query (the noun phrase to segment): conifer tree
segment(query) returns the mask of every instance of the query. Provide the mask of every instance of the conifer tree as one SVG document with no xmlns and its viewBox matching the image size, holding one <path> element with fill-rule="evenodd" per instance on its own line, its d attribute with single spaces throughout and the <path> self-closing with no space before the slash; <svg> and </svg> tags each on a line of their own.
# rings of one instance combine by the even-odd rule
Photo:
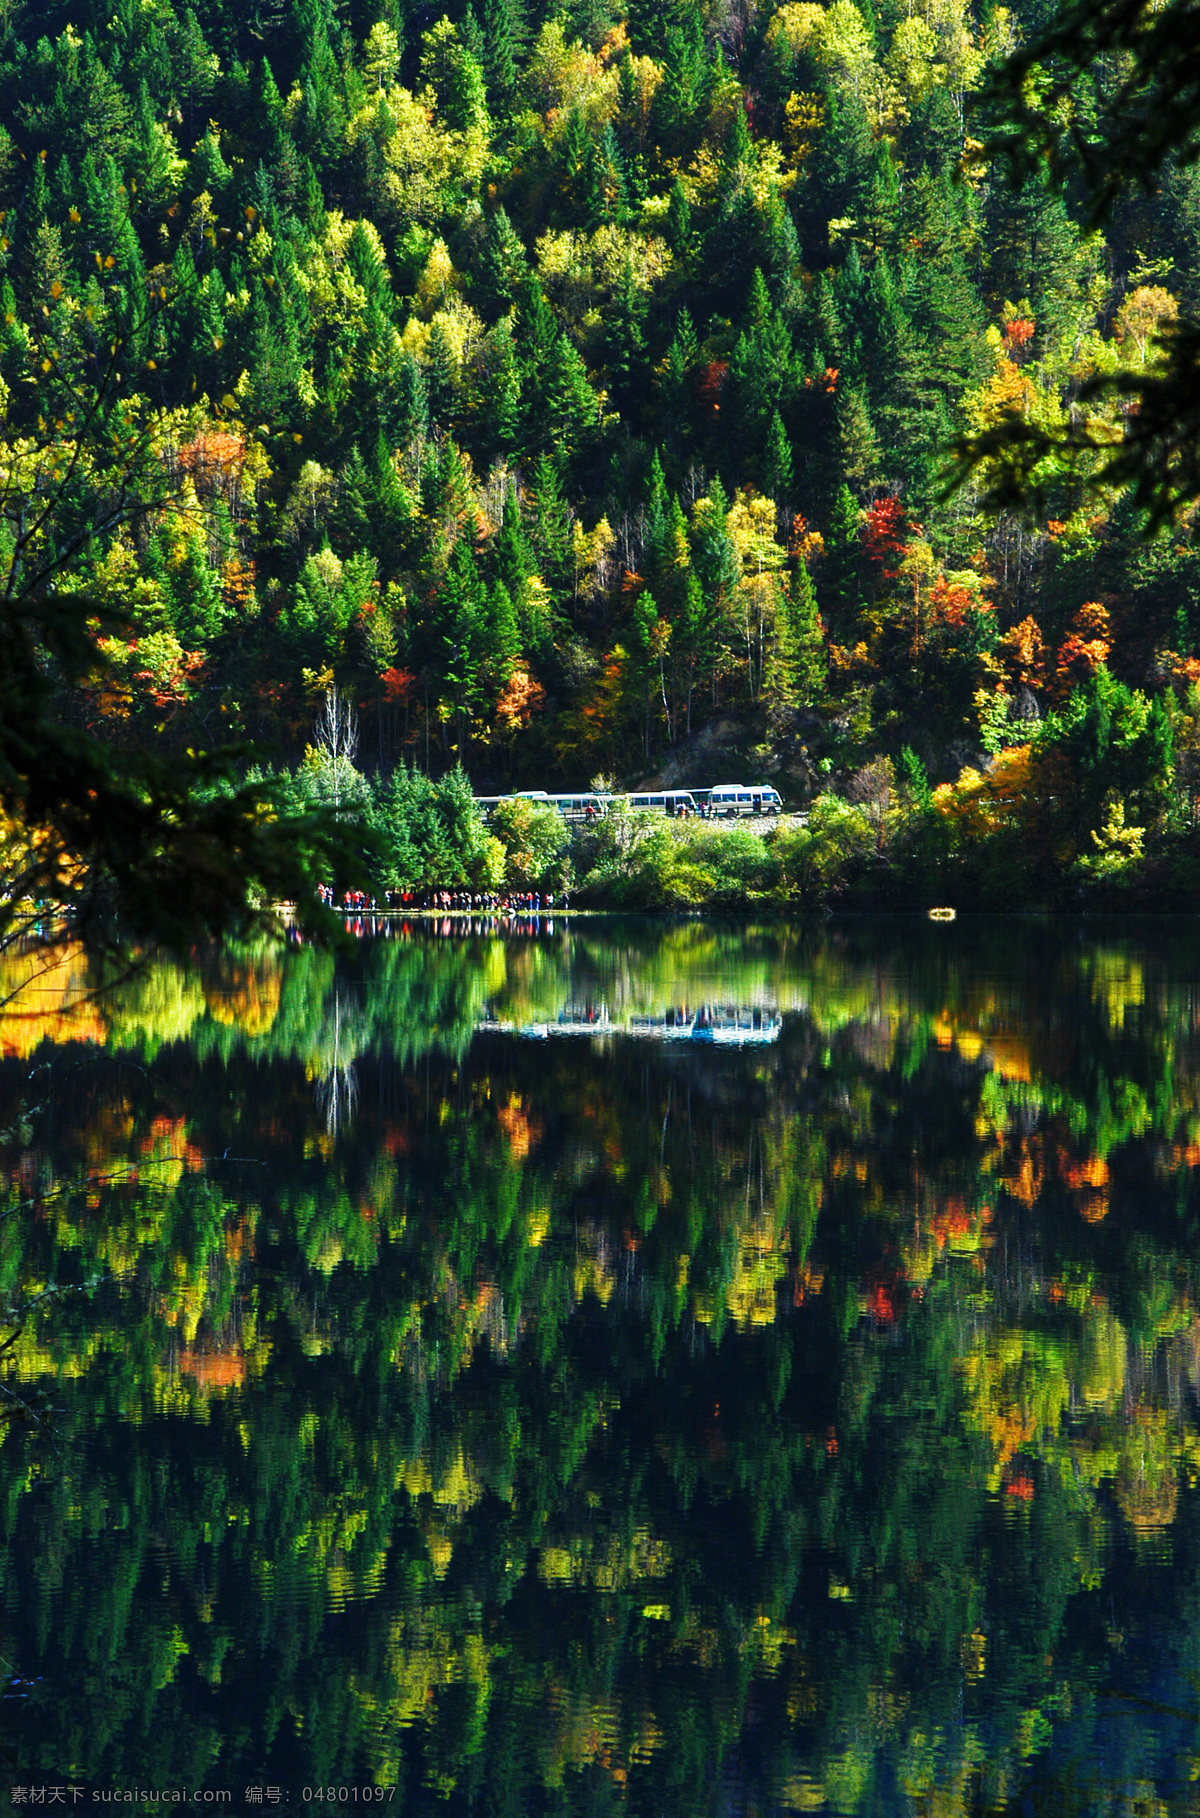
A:
<svg viewBox="0 0 1200 1818">
<path fill-rule="evenodd" d="M 506 495 L 501 525 L 492 543 L 492 559 L 496 583 L 503 588 L 513 607 L 522 646 L 536 656 L 543 653 L 549 630 L 543 614 L 535 608 L 528 583 L 535 570 L 535 557 L 525 534 L 515 490 L 511 489 Z"/>
<path fill-rule="evenodd" d="M 657 578 L 662 569 L 665 553 L 668 519 L 667 492 L 664 472 L 659 451 L 655 450 L 648 470 L 645 495 L 641 566 L 644 577 L 653 585 L 652 577 Z"/>
<path fill-rule="evenodd" d="M 570 515 L 563 497 L 558 467 L 549 455 L 541 453 L 534 463 L 526 496 L 528 537 L 541 576 L 553 594 L 562 600 L 569 593 L 573 578 L 570 535 Z"/>
<path fill-rule="evenodd" d="M 524 248 L 504 208 L 500 205 L 490 217 L 472 280 L 472 294 L 486 316 L 502 315 L 513 307 L 523 282 L 528 281 L 529 269 Z"/>
<path fill-rule="evenodd" d="M 762 489 L 774 500 L 781 513 L 790 497 L 793 477 L 792 450 L 779 412 L 777 408 L 772 414 L 762 459 Z"/>
<path fill-rule="evenodd" d="M 584 225 L 593 231 L 622 217 L 626 204 L 626 182 L 623 160 L 610 123 L 606 125 L 603 132 L 589 143 L 583 176 L 583 191 L 581 213 Z"/>
<path fill-rule="evenodd" d="M 522 417 L 520 366 L 515 349 L 511 321 L 505 317 L 489 333 L 473 373 L 474 389 L 472 404 L 475 443 L 481 446 L 488 461 L 511 454 L 518 447 Z"/>
<path fill-rule="evenodd" d="M 502 582 L 497 581 L 488 592 L 487 657 L 487 683 L 492 707 L 512 674 L 514 665 L 521 653 L 522 642 L 518 616 L 511 596 Z"/>
<path fill-rule="evenodd" d="M 686 258 L 691 246 L 692 227 L 691 208 L 681 181 L 676 176 L 671 189 L 666 220 L 666 232 L 668 243 L 676 258 L 682 260 Z"/>
<path fill-rule="evenodd" d="M 487 686 L 491 614 L 469 537 L 462 536 L 453 545 L 444 577 L 437 591 L 432 618 L 426 634 L 438 692 L 439 716 L 445 724 L 454 723 L 460 755 L 466 748 L 471 718 L 482 704 L 481 690 Z"/>
<path fill-rule="evenodd" d="M 736 550 L 727 530 L 728 501 L 720 479 L 715 478 L 704 500 L 700 501 L 693 513 L 692 546 L 692 563 L 703 590 L 706 601 L 720 607 L 731 597 L 740 576 L 740 566 Z"/>
<path fill-rule="evenodd" d="M 428 342 L 428 362 L 427 381 L 430 416 L 435 425 L 445 428 L 452 427 L 455 419 L 458 384 L 457 355 L 443 319 L 439 316 L 434 319 Z"/>
<path fill-rule="evenodd" d="M 580 109 L 576 107 L 569 113 L 566 124 L 555 149 L 555 161 L 559 193 L 562 197 L 564 218 L 572 225 L 588 225 L 588 169 L 592 149 L 590 136 Z"/>
<path fill-rule="evenodd" d="M 789 697 L 793 705 L 811 704 L 823 688 L 827 672 L 827 661 L 824 637 L 811 576 L 803 557 L 799 557 L 794 566 L 781 616 L 789 645 Z"/>
<path fill-rule="evenodd" d="M 683 697 L 685 718 L 685 736 L 691 736 L 693 702 L 697 690 L 713 672 L 719 645 L 717 612 L 713 604 L 706 600 L 699 578 L 693 568 L 687 571 L 684 603 L 673 627 L 672 654 L 680 679 L 680 691 Z"/>
<path fill-rule="evenodd" d="M 390 430 L 399 444 L 404 445 L 428 432 L 428 400 L 426 383 L 420 366 L 413 355 L 407 353 L 401 361 L 397 377 L 394 402 L 390 414 Z"/>
<path fill-rule="evenodd" d="M 849 636 L 863 601 L 861 524 L 862 515 L 847 485 L 843 483 L 839 489 L 834 504 L 821 575 L 821 595 L 827 618 L 834 633 L 843 639 Z"/>
<path fill-rule="evenodd" d="M 653 126 L 663 149 L 670 155 L 679 155 L 692 143 L 705 114 L 712 84 L 712 74 L 707 58 L 699 12 L 690 6 L 673 12 L 663 33 L 660 11 L 654 9 L 652 27 L 647 18 L 645 47 L 663 58 L 663 76 L 653 101 Z M 634 44 L 637 49 L 640 34 L 634 10 L 630 11 L 630 26 Z"/>
<path fill-rule="evenodd" d="M 482 0 L 481 9 L 482 34 L 485 50 L 485 72 L 488 96 L 499 114 L 505 113 L 516 86 L 518 66 L 525 35 L 524 11 L 519 0 Z"/>
<path fill-rule="evenodd" d="M 557 451 L 564 466 L 568 466 L 589 439 L 598 421 L 599 407 L 582 358 L 565 334 L 559 334 L 551 350 L 542 385 L 542 413 L 534 446 L 547 441 Z"/>
<path fill-rule="evenodd" d="M 663 657 L 669 632 L 662 623 L 652 594 L 647 589 L 638 595 L 631 608 L 629 637 L 642 708 L 644 757 L 648 762 L 651 754 L 650 732 L 655 695 L 663 696 L 664 711 L 666 706 L 663 682 Z"/>
<path fill-rule="evenodd" d="M 642 389 L 644 377 L 646 300 L 634 281 L 631 262 L 627 257 L 612 298 L 611 309 L 606 318 L 603 331 L 603 347 L 611 398 L 622 414 L 636 413 L 636 401 Z"/>
<path fill-rule="evenodd" d="M 872 483 L 879 473 L 881 459 L 879 446 L 862 386 L 852 383 L 839 383 L 836 395 L 836 444 L 837 472 L 863 490 Z"/>
<path fill-rule="evenodd" d="M 690 440 L 696 428 L 695 385 L 700 363 L 700 353 L 691 316 L 684 308 L 680 313 L 666 357 L 660 370 L 658 420 L 662 429 L 664 443 L 678 454 Z"/>
</svg>

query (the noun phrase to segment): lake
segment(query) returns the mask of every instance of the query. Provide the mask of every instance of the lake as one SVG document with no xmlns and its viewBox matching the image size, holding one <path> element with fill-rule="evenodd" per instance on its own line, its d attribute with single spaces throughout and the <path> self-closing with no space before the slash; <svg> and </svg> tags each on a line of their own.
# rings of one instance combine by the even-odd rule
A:
<svg viewBox="0 0 1200 1818">
<path fill-rule="evenodd" d="M 0 960 L 0 997 L 28 979 L 0 1024 L 2 1412 L 0 1455 L 0 1748 L 12 1803 L 92 1804 L 126 1792 L 229 1794 L 231 1809 L 379 1804 L 404 1815 L 911 1813 L 1194 1813 L 1200 1804 L 1200 952 L 1192 919 L 1122 922 L 848 920 L 759 926 L 579 919 L 495 930 L 450 920 L 389 928 L 339 957 L 305 947 L 224 949 L 187 968 L 154 963 L 76 1005 L 91 976 L 80 954 Z"/>
</svg>

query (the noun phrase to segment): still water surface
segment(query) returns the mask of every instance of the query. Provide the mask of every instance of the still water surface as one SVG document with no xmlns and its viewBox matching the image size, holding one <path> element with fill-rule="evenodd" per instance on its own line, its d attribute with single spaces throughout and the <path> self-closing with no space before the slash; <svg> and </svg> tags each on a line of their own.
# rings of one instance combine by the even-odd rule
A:
<svg viewBox="0 0 1200 1818">
<path fill-rule="evenodd" d="M 70 1017 L 84 962 L 70 954 L 0 1022 L 0 1288 L 10 1321 L 0 1383 L 38 1418 L 8 1421 L 0 1449 L 0 1767 L 4 1788 L 231 1788 L 234 1808 L 315 1804 L 313 1789 L 397 1789 L 387 1809 L 410 1814 L 1130 1813 L 1160 1818 L 1200 1807 L 1200 957 L 1193 922 L 925 924 L 875 920 L 762 928 L 581 921 L 504 937 L 426 927 L 362 943 L 354 957 L 231 949 L 190 970 L 155 965 Z"/>
</svg>

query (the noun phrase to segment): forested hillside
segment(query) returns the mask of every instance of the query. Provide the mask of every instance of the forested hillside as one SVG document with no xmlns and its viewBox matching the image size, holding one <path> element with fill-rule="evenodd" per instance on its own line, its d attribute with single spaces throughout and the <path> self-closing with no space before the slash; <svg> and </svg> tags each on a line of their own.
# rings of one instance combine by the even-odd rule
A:
<svg viewBox="0 0 1200 1818">
<path fill-rule="evenodd" d="M 1102 233 L 1086 231 L 1084 199 L 987 162 L 988 115 L 972 105 L 990 72 L 1047 20 L 1042 0 L 974 11 L 961 0 L 568 1 L 486 0 L 408 8 L 402 0 L 42 0 L 6 9 L 0 52 L 0 369 L 7 534 L 17 588 L 61 562 L 54 585 L 87 591 L 105 666 L 63 696 L 62 713 L 122 748 L 179 751 L 245 736 L 300 765 L 319 705 L 334 684 L 358 705 L 361 766 L 387 775 L 404 759 L 437 776 L 461 761 L 479 789 L 655 774 L 701 782 L 732 761 L 775 777 L 790 802 L 847 795 L 882 846 L 899 804 L 968 839 L 1003 832 L 1044 859 L 1118 869 L 1190 830 L 1199 782 L 1200 569 L 1189 519 L 1150 539 L 1128 498 L 1047 473 L 1038 514 L 985 511 L 989 472 L 946 494 L 946 448 L 1015 414 L 1042 427 L 1082 420 L 1119 440 L 1122 397 L 1079 403 L 1089 376 L 1154 364 L 1173 321 L 1200 313 L 1200 170 L 1168 167 L 1154 191 L 1122 194 Z"/>
</svg>

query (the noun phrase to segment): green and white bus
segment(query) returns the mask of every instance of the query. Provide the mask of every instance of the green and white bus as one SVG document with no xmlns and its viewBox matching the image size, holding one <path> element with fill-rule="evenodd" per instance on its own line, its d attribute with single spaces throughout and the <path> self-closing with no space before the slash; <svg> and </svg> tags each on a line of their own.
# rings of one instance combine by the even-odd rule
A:
<svg viewBox="0 0 1200 1818">
<path fill-rule="evenodd" d="M 714 818 L 734 818 L 738 816 L 777 815 L 782 812 L 782 801 L 777 791 L 768 785 L 723 784 L 713 787 L 708 793 L 710 815 Z"/>
<path fill-rule="evenodd" d="M 526 800 L 554 807 L 565 820 L 573 822 L 592 822 L 608 812 L 614 798 L 593 792 L 553 794 L 543 791 L 519 791 L 507 795 L 474 798 L 485 819 L 489 820 L 501 802 L 513 800 Z"/>
</svg>

